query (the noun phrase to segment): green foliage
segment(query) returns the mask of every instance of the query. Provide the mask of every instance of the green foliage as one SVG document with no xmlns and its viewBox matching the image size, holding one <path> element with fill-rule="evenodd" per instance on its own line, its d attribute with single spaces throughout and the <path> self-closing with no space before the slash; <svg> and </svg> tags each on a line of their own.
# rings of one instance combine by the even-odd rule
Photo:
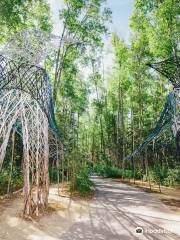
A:
<svg viewBox="0 0 180 240">
<path fill-rule="evenodd" d="M 52 171 L 52 167 L 50 165 L 49 170 L 49 176 L 51 183 L 57 183 L 58 179 L 58 171 L 56 165 Z M 61 177 L 61 173 L 59 175 L 61 180 L 62 175 Z"/>
<path fill-rule="evenodd" d="M 178 17 L 180 13 L 180 6 L 178 0 L 169 0 L 159 1 L 155 0 L 147 1 L 142 1 L 136 0 L 135 2 L 134 23 L 137 24 L 136 29 L 138 26 L 137 18 L 141 21 L 141 25 L 143 25 L 146 32 L 146 35 L 148 39 L 148 44 L 150 47 L 150 51 L 152 51 L 154 56 L 163 57 L 167 57 L 173 54 L 177 51 L 178 47 L 178 41 L 177 41 L 180 31 L 180 22 Z"/>
<path fill-rule="evenodd" d="M 93 170 L 97 175 L 101 176 L 105 176 L 106 169 L 106 165 L 102 164 L 96 164 L 93 169 Z"/>
<path fill-rule="evenodd" d="M 167 175 L 163 180 L 164 185 L 167 186 L 175 187 L 180 185 L 180 169 L 170 169 L 167 171 Z"/>
<path fill-rule="evenodd" d="M 152 130 L 161 110 L 169 88 L 167 81 L 161 76 L 155 74 L 147 67 L 146 63 L 160 60 L 173 55 L 175 58 L 179 50 L 180 23 L 179 18 L 180 13 L 179 0 L 135 0 L 134 9 L 131 19 L 131 37 L 128 45 L 116 33 L 112 34 L 112 45 L 114 57 L 113 70 L 108 75 L 104 74 L 102 63 L 104 60 L 102 56 L 103 36 L 108 32 L 107 24 L 110 20 L 111 13 L 110 9 L 105 7 L 105 0 L 64 0 L 64 8 L 60 10 L 59 17 L 62 22 L 61 37 L 58 54 L 49 58 L 46 64 L 53 84 L 54 101 L 56 105 L 56 116 L 64 146 L 64 164 L 65 171 L 70 171 L 68 176 L 71 183 L 71 190 L 78 191 L 83 195 L 91 191 L 92 183 L 89 179 L 89 173 L 85 163 L 90 162 L 94 166 L 94 170 L 98 175 L 111 178 L 142 179 L 148 181 L 144 168 L 142 158 L 135 159 L 135 173 L 131 162 L 126 164 L 124 170 L 114 166 L 122 166 L 124 157 L 132 152 Z M 46 0 L 9 0 L 0 2 L 0 24 L 1 28 L 0 43 L 5 43 L 10 35 L 25 28 L 38 28 L 48 31 L 52 30 L 50 15 L 50 10 Z M 175 169 L 174 152 L 174 147 L 171 136 L 165 133 L 161 138 L 161 143 L 168 142 L 168 146 L 163 153 L 162 162 L 158 168 L 156 156 L 149 157 L 149 172 L 150 182 L 159 183 L 169 186 L 177 186 L 180 182 L 179 170 Z M 22 174 L 15 166 L 13 172 L 11 190 L 19 188 L 22 184 Z M 4 169 L 0 175 L 1 193 L 6 193 L 9 174 L 9 169 Z M 19 148 L 16 155 L 16 165 L 20 167 L 22 159 L 21 149 L 22 145 L 17 144 L 16 149 Z M 49 169 L 50 177 L 53 182 L 57 182 L 57 168 Z M 86 65 L 91 72 L 87 82 L 82 72 L 82 67 L 84 72 Z M 9 166 L 9 156 L 5 166 Z M 166 170 L 168 165 L 170 169 Z M 60 171 L 60 180 L 62 176 Z"/>
<path fill-rule="evenodd" d="M 146 181 L 150 180 L 150 182 L 157 184 L 158 184 L 160 180 L 158 172 L 154 170 L 149 170 L 148 175 L 148 176 L 144 174 L 143 176 L 143 180 Z"/>
<path fill-rule="evenodd" d="M 106 166 L 105 169 L 105 175 L 106 177 L 115 178 L 121 178 L 122 176 L 122 170 L 115 167 L 110 167 Z"/>
<path fill-rule="evenodd" d="M 171 56 L 175 58 L 179 55 L 179 16 L 180 6 L 178 0 L 166 0 L 162 1 L 154 0 L 135 0 L 134 8 L 130 23 L 131 31 L 130 45 L 129 46 L 115 33 L 112 34 L 112 45 L 114 58 L 113 69 L 106 79 L 104 84 L 97 68 L 93 77 L 97 97 L 93 99 L 91 106 L 93 110 L 90 114 L 89 134 L 90 152 L 94 163 L 98 162 L 94 169 L 100 176 L 131 178 L 148 180 L 145 174 L 146 168 L 144 160 L 144 152 L 142 152 L 140 157 L 134 158 L 133 162 L 126 162 L 124 171 L 111 166 L 122 166 L 124 157 L 128 155 L 134 151 L 152 131 L 155 126 L 163 107 L 166 96 L 171 88 L 164 77 L 151 71 L 146 63 L 160 61 Z M 168 173 L 167 166 L 171 169 L 176 168 L 175 154 L 175 146 L 170 129 L 161 135 L 154 145 L 158 154 L 152 154 L 152 145 L 148 145 L 147 151 L 148 163 L 150 168 L 149 173 L 150 180 L 155 183 L 168 184 L 175 185 L 177 173 L 173 171 Z M 106 161 L 102 154 L 107 155 L 110 160 Z M 133 169 L 134 164 L 135 173 L 129 168 Z"/>
<path fill-rule="evenodd" d="M 149 181 L 155 184 L 159 184 L 170 187 L 177 187 L 180 183 L 180 170 L 178 169 L 168 169 L 164 167 L 160 169 L 150 169 L 148 173 L 148 177 L 147 175 L 143 175 L 143 180 L 146 181 L 151 180 Z"/>
<path fill-rule="evenodd" d="M 24 29 L 41 29 L 45 31 L 49 31 L 53 28 L 52 27 L 50 19 L 50 9 L 48 3 L 44 0 L 24 0 L 26 1 L 18 0 L 8 0 L 4 1 L 0 1 L 0 25 L 1 29 L 0 36 L 0 43 L 5 41 L 13 34 Z"/>
<path fill-rule="evenodd" d="M 76 172 L 75 178 L 74 181 L 71 181 L 70 190 L 73 191 L 77 191 L 81 194 L 79 195 L 85 196 L 89 194 L 93 191 L 93 184 L 91 180 L 89 178 L 89 170 L 86 168 L 84 168 Z"/>
<path fill-rule="evenodd" d="M 151 169 L 148 171 L 148 175 L 144 174 L 143 175 L 142 169 L 140 169 L 135 171 L 135 177 L 133 172 L 133 171 L 129 169 L 121 169 L 116 167 L 110 166 L 103 164 L 96 164 L 93 169 L 96 174 L 100 176 L 112 178 L 116 178 L 131 179 L 135 178 L 137 180 L 141 180 L 143 177 L 143 181 L 149 181 L 149 179 L 151 183 L 158 184 L 160 183 L 162 185 L 172 187 L 176 187 L 180 185 L 180 170 L 178 169 L 168 169 L 164 167 L 164 168 L 157 170 L 159 169 Z"/>
<path fill-rule="evenodd" d="M 21 170 L 17 168 L 13 168 L 12 176 L 10 184 L 10 192 L 12 192 L 17 190 L 23 187 L 23 175 Z M 7 189 L 9 181 L 10 173 L 10 169 L 8 168 L 5 169 L 4 168 L 0 174 L 0 195 L 6 194 L 7 193 Z"/>
<path fill-rule="evenodd" d="M 133 178 L 133 172 L 131 170 L 123 169 L 125 170 L 116 167 L 103 164 L 96 164 L 93 169 L 96 174 L 100 176 L 112 178 L 125 178 L 130 179 L 128 178 Z"/>
<path fill-rule="evenodd" d="M 106 24 L 110 19 L 111 12 L 109 8 L 106 8 L 104 4 L 106 2 L 103 0 L 86 0 L 88 1 L 80 0 L 69 0 L 64 2 L 64 8 L 60 12 L 60 20 L 62 21 L 63 29 L 61 36 L 62 41 L 61 42 L 59 50 L 59 54 L 57 56 L 55 64 L 56 69 L 53 92 L 54 102 L 57 103 L 60 87 L 60 82 L 65 81 L 65 84 L 68 77 L 72 82 L 76 78 L 79 71 L 79 66 L 84 66 L 90 63 L 90 60 L 92 60 L 91 52 L 96 48 L 96 51 L 101 49 L 103 44 L 102 39 L 103 35 L 107 33 L 107 29 Z M 68 37 L 69 43 L 65 40 L 63 39 Z M 95 54 L 92 58 L 96 59 Z M 63 90 L 61 89 L 63 94 Z M 64 96 L 62 93 L 62 97 Z"/>
<path fill-rule="evenodd" d="M 142 168 L 137 168 L 139 169 L 135 169 L 135 173 L 133 173 L 133 178 L 137 179 L 138 180 L 142 179 L 143 177 L 143 172 Z"/>
</svg>

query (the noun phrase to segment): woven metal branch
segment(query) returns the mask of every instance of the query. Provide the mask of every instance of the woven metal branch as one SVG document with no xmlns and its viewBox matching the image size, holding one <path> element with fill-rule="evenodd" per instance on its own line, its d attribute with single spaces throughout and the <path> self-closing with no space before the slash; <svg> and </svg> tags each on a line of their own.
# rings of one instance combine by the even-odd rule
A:
<svg viewBox="0 0 180 240">
<path fill-rule="evenodd" d="M 168 128 L 171 128 L 174 136 L 176 139 L 178 149 L 180 155 L 180 143 L 179 145 L 180 139 L 180 57 L 177 56 L 176 58 L 170 58 L 166 60 L 156 63 L 150 64 L 146 64 L 157 71 L 167 78 L 173 85 L 174 86 L 174 90 L 167 97 L 164 106 L 163 110 L 157 123 L 154 129 L 150 134 L 144 141 L 144 142 L 137 147 L 134 152 L 127 156 L 124 160 L 128 160 L 137 155 L 141 153 L 145 147 L 155 139 L 158 138 L 163 131 Z"/>
<path fill-rule="evenodd" d="M 54 158 L 59 162 L 62 149 L 62 145 L 59 132 L 56 124 L 50 82 L 47 72 L 43 68 L 39 66 L 40 62 L 49 54 L 53 45 L 54 38 L 47 34 L 40 32 L 34 32 L 27 31 L 19 33 L 13 38 L 8 43 L 0 55 L 0 144 L 0 170 L 1 170 L 6 152 L 8 143 L 12 129 L 15 129 L 22 137 L 23 142 L 24 166 L 24 214 L 39 214 L 39 209 L 47 207 L 48 200 L 49 184 L 48 167 L 49 157 Z"/>
</svg>

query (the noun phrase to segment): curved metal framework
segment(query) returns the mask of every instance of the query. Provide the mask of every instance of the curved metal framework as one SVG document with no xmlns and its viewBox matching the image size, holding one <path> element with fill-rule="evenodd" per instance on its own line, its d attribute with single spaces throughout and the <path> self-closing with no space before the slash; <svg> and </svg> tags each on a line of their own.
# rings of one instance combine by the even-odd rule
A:
<svg viewBox="0 0 180 240">
<path fill-rule="evenodd" d="M 48 169 L 49 156 L 59 158 L 62 147 L 60 139 L 60 135 L 57 128 L 54 113 L 54 109 L 52 100 L 50 83 L 47 72 L 40 65 L 44 59 L 51 51 L 53 44 L 47 45 L 54 42 L 54 36 L 39 31 L 24 31 L 26 32 L 16 34 L 14 38 L 11 39 L 3 50 L 0 56 L 0 169 L 1 171 L 10 135 L 13 128 L 17 130 L 22 137 L 23 141 L 23 152 L 24 160 L 23 164 L 24 176 L 24 214 L 29 215 L 34 214 L 39 215 L 39 208 L 46 208 L 48 203 L 49 182 Z"/>
<path fill-rule="evenodd" d="M 164 61 L 152 64 L 146 64 L 157 71 L 167 78 L 172 84 L 174 88 L 172 92 L 170 92 L 166 99 L 163 110 L 157 123 L 154 129 L 150 135 L 145 139 L 143 143 L 136 148 L 134 152 L 125 158 L 124 160 L 126 160 L 130 159 L 141 152 L 144 148 L 146 146 L 159 136 L 163 131 L 169 127 L 171 127 L 173 134 L 176 139 L 178 153 L 180 154 L 180 57 L 175 57 L 177 58 L 170 58 Z"/>
</svg>

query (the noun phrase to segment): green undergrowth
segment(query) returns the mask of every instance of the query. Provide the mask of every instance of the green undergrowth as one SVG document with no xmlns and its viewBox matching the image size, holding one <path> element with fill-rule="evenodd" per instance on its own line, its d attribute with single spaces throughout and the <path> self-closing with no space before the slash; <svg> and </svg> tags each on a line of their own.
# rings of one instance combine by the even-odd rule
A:
<svg viewBox="0 0 180 240">
<path fill-rule="evenodd" d="M 90 179 L 90 173 L 88 169 L 89 168 L 82 168 L 84 169 L 79 169 L 74 176 L 70 184 L 70 191 L 73 192 L 77 192 L 81 195 L 80 196 L 86 197 L 92 195 L 94 191 L 94 185 L 92 181 Z"/>
<path fill-rule="evenodd" d="M 170 187 L 176 187 L 180 186 L 180 169 L 170 169 L 164 168 L 162 169 L 158 169 L 160 170 L 154 169 L 150 169 L 149 172 L 149 177 L 150 181 L 156 184 L 160 183 L 162 185 Z M 146 178 L 148 177 L 144 175 L 144 180 L 149 180 Z"/>
<path fill-rule="evenodd" d="M 12 175 L 10 183 L 10 193 L 11 193 L 23 187 L 23 175 L 21 170 L 16 168 L 14 168 L 12 172 Z M 8 168 L 4 169 L 3 169 L 0 174 L 0 195 L 3 195 L 7 193 L 7 191 L 10 175 L 10 169 Z"/>
<path fill-rule="evenodd" d="M 124 170 L 113 166 L 97 164 L 97 165 L 94 166 L 94 171 L 97 175 L 105 177 L 116 178 L 133 178 L 134 174 L 133 176 L 133 171 L 131 170 L 124 169 Z M 137 170 L 136 175 L 136 179 L 140 179 L 141 177 L 140 173 Z"/>
<path fill-rule="evenodd" d="M 134 178 L 137 180 L 150 181 L 155 184 L 159 184 L 170 187 L 176 187 L 180 186 L 180 168 L 173 169 L 169 168 L 161 168 L 163 169 L 151 168 L 149 169 L 148 174 L 142 173 L 144 172 L 140 169 L 141 170 L 136 170 L 135 174 L 134 171 L 130 169 L 122 169 L 112 166 L 100 164 L 96 164 L 94 167 L 94 171 L 97 175 L 105 177 L 114 178 L 132 179 Z"/>
</svg>

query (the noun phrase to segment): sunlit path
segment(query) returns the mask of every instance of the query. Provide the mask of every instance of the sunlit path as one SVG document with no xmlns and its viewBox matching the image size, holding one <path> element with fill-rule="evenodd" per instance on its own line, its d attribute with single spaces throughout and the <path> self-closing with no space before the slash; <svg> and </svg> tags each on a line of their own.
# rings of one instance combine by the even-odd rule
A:
<svg viewBox="0 0 180 240">
<path fill-rule="evenodd" d="M 136 188 L 134 188 L 125 184 L 117 183 L 111 180 L 105 179 L 101 179 L 94 177 L 93 180 L 96 186 L 96 195 L 94 199 L 90 201 L 74 201 L 67 198 L 62 198 L 58 197 L 56 188 L 51 187 L 50 196 L 50 202 L 52 206 L 56 204 L 56 212 L 51 213 L 44 217 L 38 221 L 30 222 L 25 221 L 18 217 L 19 210 L 17 206 L 21 207 L 21 200 L 19 199 L 14 200 L 13 204 L 7 203 L 5 207 L 1 205 L 0 236 L 0 240 L 9 240 L 13 238 L 15 240 L 69 240 L 77 240 L 81 239 L 92 240 L 111 240 L 149 239 L 176 240 L 180 234 L 180 216 L 173 213 L 159 201 L 148 194 Z M 136 233 L 136 227 L 142 227 L 144 232 L 141 236 Z"/>
</svg>

